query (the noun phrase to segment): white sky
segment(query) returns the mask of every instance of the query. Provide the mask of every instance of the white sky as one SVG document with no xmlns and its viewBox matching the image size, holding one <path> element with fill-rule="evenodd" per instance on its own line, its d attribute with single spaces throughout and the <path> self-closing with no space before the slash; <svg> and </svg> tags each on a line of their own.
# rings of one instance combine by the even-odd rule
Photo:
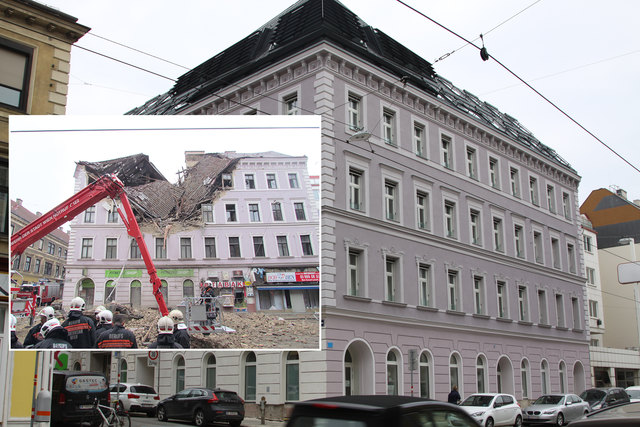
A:
<svg viewBox="0 0 640 427">
<path fill-rule="evenodd" d="M 634 128 L 639 119 L 640 77 L 640 26 L 636 23 L 640 12 L 640 2 L 625 0 L 486 0 L 406 1 L 409 4 L 468 39 L 474 41 L 482 32 L 487 50 L 640 169 L 640 145 Z M 191 69 L 245 37 L 292 4 L 294 0 L 188 1 L 179 4 L 166 0 L 42 0 L 48 4 L 78 18 L 78 22 L 92 28 L 91 32 L 172 61 Z M 624 163 L 492 61 L 482 62 L 475 48 L 468 46 L 434 65 L 436 72 L 515 118 L 545 144 L 553 148 L 582 175 L 580 194 L 581 203 L 593 189 L 617 185 L 627 190 L 631 199 L 640 199 L 640 173 Z M 122 114 L 172 87 L 171 82 L 73 47 L 67 114 Z M 381 30 L 432 63 L 439 57 L 464 45 L 462 41 L 394 0 L 342 0 L 343 4 L 370 25 Z M 77 44 L 174 78 L 188 70 L 152 59 L 87 34 Z M 493 31 L 494 27 L 527 7 L 531 7 Z M 21 170 L 41 171 L 25 164 L 20 166 Z"/>
<path fill-rule="evenodd" d="M 170 182 L 177 182 L 177 172 L 185 167 L 184 151 L 203 150 L 207 153 L 233 151 L 240 153 L 250 153 L 272 151 L 295 156 L 307 156 L 310 175 L 312 163 L 315 170 L 320 170 L 320 117 L 313 116 L 143 116 L 11 116 L 10 121 L 10 198 L 21 198 L 25 207 L 31 211 L 47 212 L 74 194 L 74 173 L 77 161 L 101 161 L 141 153 L 149 155 L 150 160 Z"/>
</svg>

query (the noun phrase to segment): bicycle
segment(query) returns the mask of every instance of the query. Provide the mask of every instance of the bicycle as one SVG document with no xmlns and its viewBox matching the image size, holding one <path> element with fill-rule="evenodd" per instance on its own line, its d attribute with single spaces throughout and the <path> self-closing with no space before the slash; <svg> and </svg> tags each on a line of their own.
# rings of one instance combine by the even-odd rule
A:
<svg viewBox="0 0 640 427">
<path fill-rule="evenodd" d="M 109 406 L 99 404 L 98 400 L 96 398 L 94 405 L 94 407 L 97 411 L 102 419 L 102 427 L 131 427 L 131 421 L 129 413 L 124 411 L 120 409 L 116 410 L 116 408 Z"/>
</svg>

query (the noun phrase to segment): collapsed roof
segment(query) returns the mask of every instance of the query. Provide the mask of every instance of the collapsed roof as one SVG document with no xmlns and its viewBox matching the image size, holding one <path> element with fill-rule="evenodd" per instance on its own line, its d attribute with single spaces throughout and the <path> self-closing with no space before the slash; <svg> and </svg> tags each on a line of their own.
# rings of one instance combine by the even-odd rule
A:
<svg viewBox="0 0 640 427">
<path fill-rule="evenodd" d="M 568 162 L 559 156 L 557 152 L 542 143 L 514 118 L 504 113 L 470 93 L 456 87 L 449 81 L 436 74 L 431 64 L 383 32 L 368 25 L 337 0 L 300 0 L 247 37 L 179 77 L 173 88 L 166 93 L 156 96 L 143 105 L 128 112 L 127 114 L 149 115 L 154 114 L 167 115 L 178 114 L 187 107 L 248 76 L 320 41 L 327 40 L 383 69 L 410 84 L 421 89 L 463 114 L 489 126 L 497 132 L 518 142 L 549 160 L 575 172 Z"/>
<path fill-rule="evenodd" d="M 268 153 L 246 154 L 236 154 L 202 153 L 195 164 L 183 171 L 181 178 L 176 184 L 170 183 L 149 160 L 148 155 L 140 154 L 99 162 L 79 161 L 78 165 L 83 166 L 90 178 L 95 179 L 104 174 L 113 173 L 124 183 L 127 195 L 137 216 L 141 223 L 153 223 L 161 227 L 177 222 L 194 225 L 201 220 L 200 211 L 202 203 L 210 203 L 219 196 L 224 189 L 222 178 L 223 174 L 231 173 L 242 158 L 249 157 L 263 157 Z M 278 153 L 279 157 L 286 156 Z"/>
</svg>

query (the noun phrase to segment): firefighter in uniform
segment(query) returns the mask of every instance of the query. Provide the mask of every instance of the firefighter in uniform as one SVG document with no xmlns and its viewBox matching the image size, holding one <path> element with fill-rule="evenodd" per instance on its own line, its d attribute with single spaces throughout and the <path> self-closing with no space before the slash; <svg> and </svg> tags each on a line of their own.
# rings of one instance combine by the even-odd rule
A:
<svg viewBox="0 0 640 427">
<path fill-rule="evenodd" d="M 113 318 L 113 326 L 112 328 L 101 333 L 97 340 L 96 347 L 100 349 L 112 348 L 113 349 L 138 349 L 135 336 L 132 331 L 129 330 L 124 327 L 125 319 L 124 315 L 120 314 L 116 314 Z"/>
<path fill-rule="evenodd" d="M 16 317 L 12 314 L 10 314 L 10 328 L 11 344 L 11 348 L 14 349 L 21 349 L 25 347 L 20 342 L 16 334 L 16 325 L 17 321 Z"/>
<path fill-rule="evenodd" d="M 85 303 L 81 297 L 74 297 L 71 302 L 70 311 L 68 317 L 62 325 L 67 330 L 69 337 L 69 341 L 74 349 L 90 348 L 94 348 L 95 344 L 95 325 L 91 319 L 83 314 Z"/>
<path fill-rule="evenodd" d="M 41 332 L 44 339 L 37 344 L 34 348 L 41 349 L 71 349 L 74 347 L 69 343 L 67 330 L 61 326 L 60 321 L 56 318 L 54 318 L 49 320 L 42 325 Z"/>
<path fill-rule="evenodd" d="M 31 328 L 27 334 L 23 343 L 24 347 L 29 348 L 34 346 L 43 339 L 41 332 L 41 328 L 44 323 L 49 320 L 55 317 L 55 313 L 53 307 L 47 306 L 42 308 L 38 314 L 40 318 L 40 323 L 35 325 Z"/>
<path fill-rule="evenodd" d="M 188 332 L 188 328 L 184 322 L 184 316 L 181 310 L 175 309 L 168 313 L 174 323 L 174 329 L 173 334 L 176 342 L 180 344 L 183 348 L 188 349 L 190 348 L 190 336 Z"/>
<path fill-rule="evenodd" d="M 179 349 L 183 348 L 180 344 L 175 342 L 175 339 L 173 333 L 174 325 L 172 320 L 169 316 L 165 316 L 160 318 L 157 325 L 158 329 L 158 336 L 156 341 L 152 343 L 147 347 L 150 349 Z"/>
<path fill-rule="evenodd" d="M 113 313 L 109 310 L 102 310 L 97 316 L 98 322 L 95 335 L 97 340 L 99 339 L 100 335 L 104 332 L 113 328 Z"/>
<path fill-rule="evenodd" d="M 99 322 L 99 313 L 102 311 L 106 310 L 106 307 L 101 305 L 99 306 L 97 306 L 94 310 L 94 314 L 92 318 L 93 322 L 94 320 L 94 325 L 98 326 Z"/>
</svg>

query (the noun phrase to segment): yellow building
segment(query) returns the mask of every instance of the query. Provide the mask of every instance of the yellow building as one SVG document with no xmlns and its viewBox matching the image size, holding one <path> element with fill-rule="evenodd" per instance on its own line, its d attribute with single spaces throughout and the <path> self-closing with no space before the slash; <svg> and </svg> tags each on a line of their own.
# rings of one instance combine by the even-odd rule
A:
<svg viewBox="0 0 640 427">
<path fill-rule="evenodd" d="M 70 65 L 71 48 L 74 43 L 90 30 L 87 26 L 79 24 L 77 18 L 31 0 L 0 0 L 0 321 L 0 382 L 3 396 L 0 400 L 0 426 L 13 425 L 28 425 L 30 420 L 35 362 L 35 352 L 9 353 L 8 321 L 9 257 L 8 138 L 9 116 L 33 114 L 65 114 Z"/>
</svg>

